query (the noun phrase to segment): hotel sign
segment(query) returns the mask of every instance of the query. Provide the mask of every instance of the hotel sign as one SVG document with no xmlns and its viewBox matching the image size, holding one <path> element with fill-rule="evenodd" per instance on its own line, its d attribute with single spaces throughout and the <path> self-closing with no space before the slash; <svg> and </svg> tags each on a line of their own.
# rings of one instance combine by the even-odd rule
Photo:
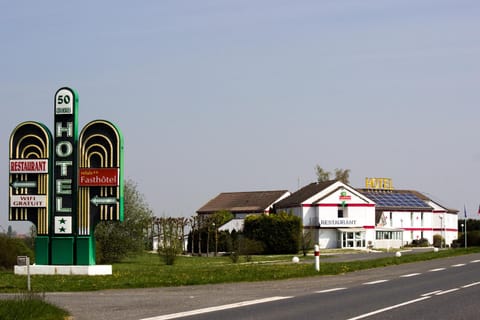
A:
<svg viewBox="0 0 480 320">
<path fill-rule="evenodd" d="M 393 186 L 392 179 L 388 178 L 366 178 L 365 181 L 365 188 L 369 189 L 388 190 L 394 190 Z"/>
<path fill-rule="evenodd" d="M 64 87 L 56 91 L 54 98 L 54 130 L 50 131 L 44 124 L 31 121 L 21 123 L 14 129 L 10 137 L 9 168 L 9 221 L 31 221 L 36 227 L 35 249 L 36 263 L 40 265 L 95 265 L 95 242 L 94 233 L 96 225 L 101 221 L 123 221 L 124 192 L 123 187 L 123 137 L 116 126 L 106 120 L 95 120 L 84 126 L 79 135 L 77 125 L 78 95 L 74 90 Z"/>
</svg>

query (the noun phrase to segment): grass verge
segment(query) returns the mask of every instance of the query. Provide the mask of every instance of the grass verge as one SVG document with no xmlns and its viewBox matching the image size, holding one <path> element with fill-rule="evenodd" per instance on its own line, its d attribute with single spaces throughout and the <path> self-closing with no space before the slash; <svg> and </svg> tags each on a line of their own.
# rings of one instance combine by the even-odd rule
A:
<svg viewBox="0 0 480 320">
<path fill-rule="evenodd" d="M 178 257 L 174 266 L 168 266 L 155 254 L 146 253 L 142 255 L 128 259 L 124 262 L 113 265 L 113 276 L 46 276 L 36 275 L 31 277 L 32 291 L 39 292 L 84 291 L 112 289 L 160 287 L 251 281 L 264 281 L 324 275 L 332 275 L 366 269 L 433 259 L 480 252 L 480 248 L 475 248 L 442 250 L 438 252 L 431 252 L 411 254 L 400 257 L 391 256 L 386 258 L 345 262 L 328 262 L 328 258 L 322 259 L 321 270 L 317 273 L 314 269 L 314 260 L 313 256 L 300 257 L 301 262 L 297 264 L 290 263 L 292 256 L 253 256 L 249 262 L 234 263 L 227 257 Z M 0 292 L 18 293 L 26 290 L 26 276 L 15 275 L 10 271 L 2 271 L 0 275 Z"/>
<path fill-rule="evenodd" d="M 44 301 L 40 296 L 32 294 L 23 294 L 10 299 L 0 300 L 0 319 L 5 320 L 16 320 L 20 319 L 27 320 L 61 320 L 68 319 L 69 315 L 67 312 L 59 308 Z"/>
</svg>

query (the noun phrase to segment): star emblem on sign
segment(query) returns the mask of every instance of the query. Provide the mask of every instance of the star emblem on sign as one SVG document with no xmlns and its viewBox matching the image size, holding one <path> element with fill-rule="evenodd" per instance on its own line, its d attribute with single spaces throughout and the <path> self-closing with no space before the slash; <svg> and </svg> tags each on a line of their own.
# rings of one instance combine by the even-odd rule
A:
<svg viewBox="0 0 480 320">
<path fill-rule="evenodd" d="M 58 234 L 68 234 L 72 233 L 72 219 L 71 217 L 63 216 L 59 216 L 61 217 L 56 217 L 55 222 L 55 232 Z"/>
</svg>

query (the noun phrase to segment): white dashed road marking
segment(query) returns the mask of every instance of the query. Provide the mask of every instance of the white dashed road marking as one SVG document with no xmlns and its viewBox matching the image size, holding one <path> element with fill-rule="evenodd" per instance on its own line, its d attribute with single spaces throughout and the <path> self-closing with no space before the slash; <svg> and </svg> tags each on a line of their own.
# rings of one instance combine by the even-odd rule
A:
<svg viewBox="0 0 480 320">
<path fill-rule="evenodd" d="M 400 277 L 404 277 L 404 278 L 416 276 L 422 274 L 420 273 L 411 273 L 413 274 L 408 274 L 400 276 Z"/>
<path fill-rule="evenodd" d="M 338 291 L 348 289 L 346 288 L 331 288 L 333 289 L 329 289 L 318 291 L 315 292 L 317 293 L 325 293 Z"/>
<path fill-rule="evenodd" d="M 466 265 L 467 264 L 462 264 L 464 263 L 460 264 L 453 265 L 450 267 L 461 267 Z"/>
<path fill-rule="evenodd" d="M 381 283 L 387 282 L 389 280 L 378 280 L 374 281 L 363 283 L 365 285 L 371 285 Z"/>
</svg>

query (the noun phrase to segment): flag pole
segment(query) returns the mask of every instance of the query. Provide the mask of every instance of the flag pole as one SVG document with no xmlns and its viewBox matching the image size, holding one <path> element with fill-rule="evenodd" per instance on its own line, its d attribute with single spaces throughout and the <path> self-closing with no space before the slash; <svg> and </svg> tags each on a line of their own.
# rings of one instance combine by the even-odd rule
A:
<svg viewBox="0 0 480 320">
<path fill-rule="evenodd" d="M 464 223 L 465 227 L 464 232 L 464 243 L 465 241 L 464 245 L 466 250 L 467 246 L 467 214 L 466 207 L 464 204 L 464 217 L 465 221 Z"/>
</svg>

